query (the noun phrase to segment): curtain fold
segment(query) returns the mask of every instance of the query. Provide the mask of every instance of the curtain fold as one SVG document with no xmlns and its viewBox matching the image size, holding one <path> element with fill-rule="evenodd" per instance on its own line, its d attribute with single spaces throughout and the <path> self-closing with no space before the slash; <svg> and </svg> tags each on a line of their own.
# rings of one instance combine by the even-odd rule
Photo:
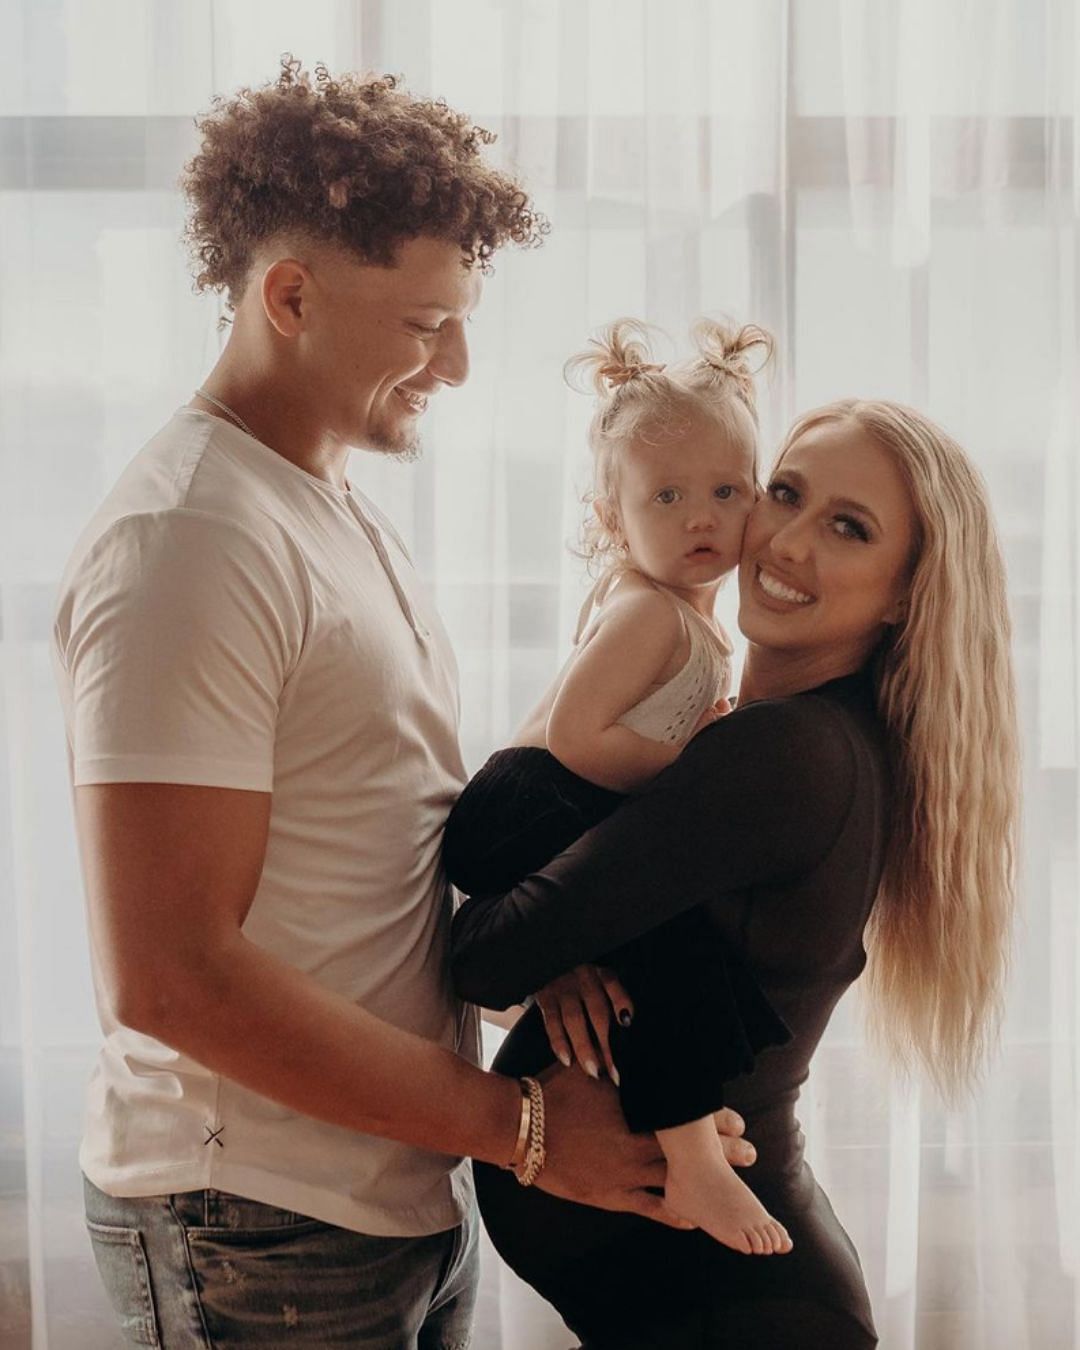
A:
<svg viewBox="0 0 1080 1350">
<path fill-rule="evenodd" d="M 221 344 L 216 299 L 192 296 L 179 238 L 184 213 L 175 178 L 196 143 L 192 118 L 218 93 L 271 78 L 286 50 L 313 66 L 401 72 L 414 92 L 442 96 L 497 132 L 496 161 L 517 169 L 554 227 L 541 250 L 500 255 L 471 332 L 473 376 L 428 414 L 425 458 L 408 467 L 357 454 L 350 472 L 400 526 L 445 615 L 461 663 L 464 749 L 471 768 L 504 741 L 565 656 L 587 577 L 574 553 L 590 471 L 584 440 L 590 400 L 564 388 L 561 366 L 598 325 L 631 313 L 668 332 L 662 359 L 685 348 L 689 321 L 703 313 L 762 323 L 777 336 L 777 355 L 761 386 L 764 464 L 794 412 L 851 393 L 918 402 L 969 449 L 987 479 L 1007 553 L 1026 756 L 1023 903 L 1001 1048 L 976 1098 L 953 1110 L 888 1077 L 863 1039 L 857 993 L 843 1000 L 814 1064 L 800 1107 L 811 1161 L 859 1251 L 887 1350 L 1061 1350 L 1080 1345 L 1077 1294 L 1080 1109 L 1077 744 L 1080 529 L 1077 219 L 1080 214 L 1080 31 L 1075 0 L 596 0 L 272 0 L 0 0 L 0 790 L 0 1344 L 42 1350 L 98 1350 L 119 1345 L 82 1229 L 76 1153 L 83 1091 L 97 1037 L 60 720 L 47 659 L 52 593 L 76 534 L 124 463 L 204 376 Z M 569 1334 L 487 1251 L 476 1350 L 563 1350 Z M 718 608 L 734 630 L 734 587 Z"/>
</svg>

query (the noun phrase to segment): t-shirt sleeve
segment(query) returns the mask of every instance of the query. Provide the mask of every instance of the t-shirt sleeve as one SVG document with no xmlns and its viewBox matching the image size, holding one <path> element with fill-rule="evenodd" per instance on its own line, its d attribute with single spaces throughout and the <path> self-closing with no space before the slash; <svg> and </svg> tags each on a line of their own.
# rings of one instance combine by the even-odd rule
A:
<svg viewBox="0 0 1080 1350">
<path fill-rule="evenodd" d="M 692 907 L 755 884 L 776 884 L 808 874 L 831 850 L 850 809 L 855 783 L 855 759 L 844 714 L 821 698 L 811 696 L 751 704 L 705 729 L 652 784 L 546 866 L 503 895 L 469 898 L 458 908 L 452 927 L 452 967 L 455 986 L 461 997 L 494 1009 L 509 1006 L 580 963 L 592 961 Z"/>
<path fill-rule="evenodd" d="M 271 548 L 246 527 L 205 513 L 177 509 L 126 517 L 114 523 L 93 545 L 60 596 L 55 638 L 69 705 L 69 733 L 75 785 L 117 782 L 158 782 L 268 791 L 273 787 L 274 741 L 280 694 L 299 655 L 304 627 L 303 591 Z"/>
</svg>

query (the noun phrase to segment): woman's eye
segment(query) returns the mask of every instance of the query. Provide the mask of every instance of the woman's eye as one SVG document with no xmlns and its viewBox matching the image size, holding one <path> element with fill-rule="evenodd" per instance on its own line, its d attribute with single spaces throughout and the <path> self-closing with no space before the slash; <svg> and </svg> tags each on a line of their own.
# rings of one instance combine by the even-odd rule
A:
<svg viewBox="0 0 1080 1350">
<path fill-rule="evenodd" d="M 437 327 L 428 326 L 413 322 L 410 326 L 421 336 L 427 338 L 436 336 L 439 330 Z"/>
<path fill-rule="evenodd" d="M 869 531 L 861 522 L 851 516 L 839 516 L 835 518 L 835 530 L 842 538 L 866 541 L 869 539 Z"/>
<path fill-rule="evenodd" d="M 726 500 L 732 496 L 735 490 L 732 485 L 725 484 L 717 488 L 714 495 L 719 499 Z"/>
<path fill-rule="evenodd" d="M 676 489 L 670 488 L 662 490 L 656 494 L 656 500 L 662 504 L 672 504 L 677 500 L 679 495 Z"/>
<path fill-rule="evenodd" d="M 767 494 L 781 504 L 792 505 L 797 502 L 797 494 L 794 489 L 781 481 L 775 481 L 767 487 Z"/>
</svg>

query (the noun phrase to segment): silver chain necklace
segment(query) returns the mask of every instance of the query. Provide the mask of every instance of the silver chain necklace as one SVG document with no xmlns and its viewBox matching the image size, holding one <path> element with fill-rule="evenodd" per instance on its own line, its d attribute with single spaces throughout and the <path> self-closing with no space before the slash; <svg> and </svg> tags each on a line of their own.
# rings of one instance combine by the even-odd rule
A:
<svg viewBox="0 0 1080 1350">
<path fill-rule="evenodd" d="M 215 406 L 235 423 L 241 429 L 254 439 L 259 439 L 243 419 L 233 410 L 220 400 L 202 388 L 196 388 L 195 394 Z"/>
</svg>

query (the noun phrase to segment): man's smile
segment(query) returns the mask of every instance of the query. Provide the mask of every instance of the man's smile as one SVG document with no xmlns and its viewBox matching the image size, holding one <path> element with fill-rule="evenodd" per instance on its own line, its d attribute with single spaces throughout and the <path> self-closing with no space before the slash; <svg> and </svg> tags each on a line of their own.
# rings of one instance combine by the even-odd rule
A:
<svg viewBox="0 0 1080 1350">
<path fill-rule="evenodd" d="M 428 402 L 428 396 L 401 386 L 396 386 L 394 391 L 412 412 L 418 415 L 426 410 Z"/>
</svg>

